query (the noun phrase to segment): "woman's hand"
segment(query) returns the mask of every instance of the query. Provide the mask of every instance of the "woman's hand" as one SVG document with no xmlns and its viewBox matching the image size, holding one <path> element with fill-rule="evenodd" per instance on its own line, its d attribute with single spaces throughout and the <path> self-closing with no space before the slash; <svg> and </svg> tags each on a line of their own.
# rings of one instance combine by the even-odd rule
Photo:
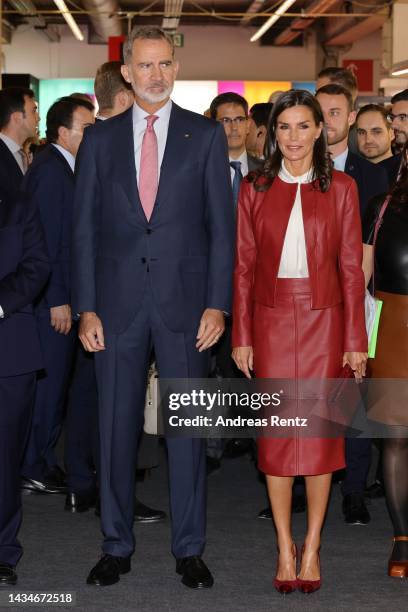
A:
<svg viewBox="0 0 408 612">
<path fill-rule="evenodd" d="M 366 365 L 368 357 L 368 353 L 358 352 L 345 352 L 343 356 L 343 367 L 347 364 L 350 366 L 354 373 L 354 375 L 357 380 L 361 380 L 366 373 Z"/>
<path fill-rule="evenodd" d="M 250 379 L 251 375 L 250 370 L 254 369 L 253 368 L 253 348 L 250 346 L 246 347 L 237 347 L 233 349 L 232 353 L 232 357 L 238 368 L 244 373 L 246 377 Z"/>
</svg>

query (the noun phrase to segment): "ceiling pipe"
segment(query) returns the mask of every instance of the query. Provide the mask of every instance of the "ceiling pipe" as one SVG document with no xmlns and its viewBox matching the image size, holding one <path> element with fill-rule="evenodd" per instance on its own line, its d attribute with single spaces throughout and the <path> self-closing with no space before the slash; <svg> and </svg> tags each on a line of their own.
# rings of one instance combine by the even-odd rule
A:
<svg viewBox="0 0 408 612">
<path fill-rule="evenodd" d="M 89 17 L 95 31 L 102 40 L 107 41 L 110 36 L 118 36 L 122 35 L 123 31 L 122 25 L 123 23 L 115 13 L 121 10 L 116 0 L 82 0 L 82 3 L 85 9 L 92 12 Z"/>
<path fill-rule="evenodd" d="M 357 18 L 348 23 L 341 26 L 337 31 L 332 33 L 322 41 L 325 46 L 344 46 L 355 42 L 380 29 L 387 20 L 389 16 L 388 9 L 382 9 L 366 18 Z"/>
<path fill-rule="evenodd" d="M 248 8 L 245 14 L 240 21 L 240 25 L 245 25 L 249 23 L 255 15 L 263 6 L 266 0 L 253 0 L 249 7 Z"/>
<path fill-rule="evenodd" d="M 274 39 L 274 45 L 287 45 L 298 37 L 309 27 L 314 23 L 317 17 L 312 16 L 315 14 L 320 15 L 329 11 L 334 5 L 338 4 L 338 0 L 316 0 L 304 10 L 304 17 L 293 19 L 289 26 Z"/>
</svg>

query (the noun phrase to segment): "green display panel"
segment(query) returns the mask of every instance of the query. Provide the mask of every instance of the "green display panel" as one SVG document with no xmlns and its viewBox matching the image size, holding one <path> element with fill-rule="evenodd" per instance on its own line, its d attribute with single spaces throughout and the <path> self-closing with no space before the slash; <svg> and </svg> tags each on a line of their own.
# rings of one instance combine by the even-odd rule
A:
<svg viewBox="0 0 408 612">
<path fill-rule="evenodd" d="M 63 96 L 67 96 L 73 93 L 85 93 L 94 96 L 94 79 L 76 79 L 45 79 L 40 81 L 39 94 L 40 130 L 41 137 L 45 137 L 46 123 L 46 117 L 49 107 L 59 98 Z"/>
</svg>

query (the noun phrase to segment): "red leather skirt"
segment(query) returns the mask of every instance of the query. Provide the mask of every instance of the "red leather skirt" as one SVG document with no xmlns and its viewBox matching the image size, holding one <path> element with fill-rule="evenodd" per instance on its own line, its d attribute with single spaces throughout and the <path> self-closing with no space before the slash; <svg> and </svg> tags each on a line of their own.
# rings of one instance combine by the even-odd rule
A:
<svg viewBox="0 0 408 612">
<path fill-rule="evenodd" d="M 277 286 L 275 307 L 271 308 L 254 303 L 253 330 L 254 370 L 257 378 L 280 379 L 314 379 L 337 378 L 342 370 L 343 344 L 343 304 L 324 309 L 312 310 L 310 280 L 303 279 L 277 279 Z M 339 437 L 327 438 L 303 436 L 298 427 L 291 427 L 287 437 L 262 436 L 258 438 L 258 467 L 263 473 L 278 476 L 314 475 L 332 472 L 345 467 L 344 452 L 344 439 Z"/>
</svg>

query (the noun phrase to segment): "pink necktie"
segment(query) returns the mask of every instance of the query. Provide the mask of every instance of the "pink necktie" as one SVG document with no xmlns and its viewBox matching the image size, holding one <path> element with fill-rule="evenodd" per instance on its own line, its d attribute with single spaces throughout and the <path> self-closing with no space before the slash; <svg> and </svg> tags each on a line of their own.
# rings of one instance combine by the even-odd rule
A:
<svg viewBox="0 0 408 612">
<path fill-rule="evenodd" d="M 145 118 L 147 122 L 147 127 L 144 134 L 142 143 L 140 164 L 139 191 L 140 198 L 145 215 L 149 222 L 152 213 L 157 193 L 158 185 L 158 147 L 157 138 L 153 126 L 158 117 L 154 115 L 150 115 Z"/>
</svg>

